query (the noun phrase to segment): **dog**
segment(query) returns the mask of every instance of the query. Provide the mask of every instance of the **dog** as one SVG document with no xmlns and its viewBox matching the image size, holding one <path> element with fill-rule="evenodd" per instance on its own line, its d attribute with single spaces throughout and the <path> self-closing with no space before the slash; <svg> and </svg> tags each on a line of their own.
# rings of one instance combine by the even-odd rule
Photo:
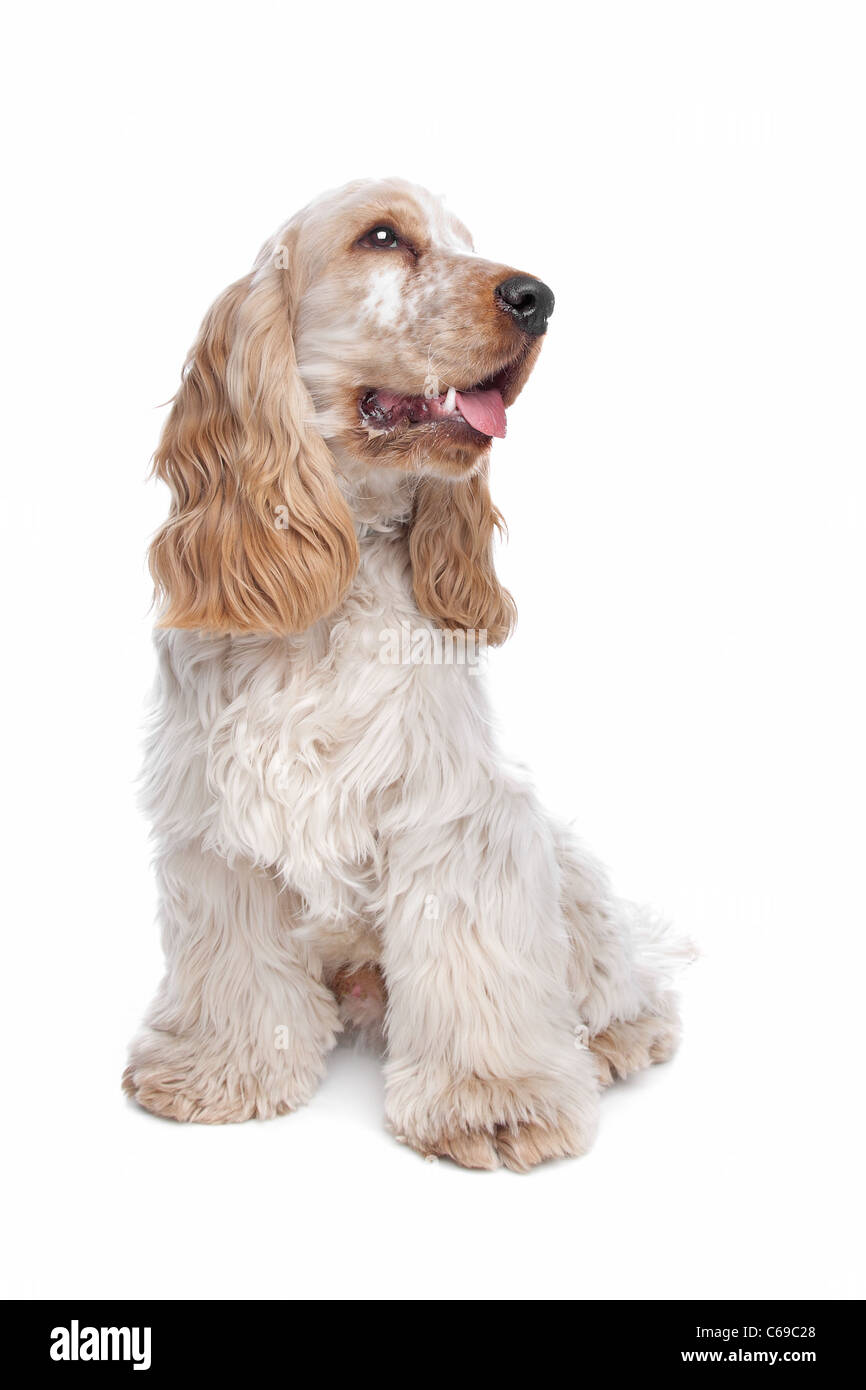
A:
<svg viewBox="0 0 866 1390">
<path fill-rule="evenodd" d="M 171 490 L 170 515 L 151 543 L 150 563 L 158 597 L 158 676 L 146 752 L 145 801 L 155 832 L 166 973 L 124 1073 L 124 1088 L 143 1108 L 177 1120 L 219 1123 L 281 1115 L 309 1101 L 344 1027 L 382 1028 L 388 1127 L 415 1150 L 472 1168 L 525 1170 L 547 1159 L 584 1154 L 594 1138 L 601 1087 L 674 1053 L 680 1028 L 670 981 L 677 950 L 651 916 L 615 898 L 602 869 L 540 806 L 526 777 L 498 753 L 476 664 L 461 658 L 459 639 L 500 645 L 514 627 L 515 604 L 496 576 L 492 544 L 501 522 L 489 489 L 489 453 L 538 358 L 554 305 L 553 292 L 536 277 L 476 255 L 469 232 L 436 197 L 402 180 L 354 182 L 309 204 L 266 243 L 251 271 L 220 295 L 204 319 L 155 455 L 154 472 Z M 402 632 L 419 659 L 383 657 L 385 639 Z M 432 659 L 436 636 L 452 643 L 451 659 Z"/>
</svg>

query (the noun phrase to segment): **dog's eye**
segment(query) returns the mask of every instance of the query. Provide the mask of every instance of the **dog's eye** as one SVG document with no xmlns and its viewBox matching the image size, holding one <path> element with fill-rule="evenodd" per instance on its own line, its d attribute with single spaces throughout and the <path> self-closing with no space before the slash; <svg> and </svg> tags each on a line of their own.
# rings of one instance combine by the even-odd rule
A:
<svg viewBox="0 0 866 1390">
<path fill-rule="evenodd" d="M 379 225 L 366 233 L 360 240 L 359 244 L 365 247 L 388 250 L 395 249 L 402 244 L 401 239 L 391 227 L 384 225 Z"/>
</svg>

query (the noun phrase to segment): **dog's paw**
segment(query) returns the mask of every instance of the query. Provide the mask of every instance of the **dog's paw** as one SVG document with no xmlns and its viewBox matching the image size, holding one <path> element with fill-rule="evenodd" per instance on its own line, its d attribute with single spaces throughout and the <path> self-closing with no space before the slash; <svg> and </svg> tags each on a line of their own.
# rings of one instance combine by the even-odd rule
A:
<svg viewBox="0 0 866 1390">
<path fill-rule="evenodd" d="M 463 1167 L 492 1170 L 502 1165 L 521 1173 L 549 1159 L 581 1155 L 591 1147 L 597 1123 L 598 1088 L 589 1059 L 584 1068 L 574 1063 L 574 1074 L 568 1078 L 535 1076 L 510 1080 L 474 1076 L 425 1087 L 418 1073 L 395 1068 L 388 1083 L 387 1112 L 389 1124 L 396 1136 L 426 1157 L 447 1157 Z"/>
<path fill-rule="evenodd" d="M 511 1128 L 501 1127 L 496 1133 L 496 1148 L 503 1164 L 513 1171 L 522 1173 L 539 1164 L 551 1159 L 582 1156 L 590 1147 L 593 1136 L 592 1132 L 588 1135 L 574 1122 L 563 1119 L 552 1123 L 527 1122 Z"/>
<path fill-rule="evenodd" d="M 227 1057 L 211 1053 L 185 1039 L 151 1033 L 134 1046 L 130 1061 L 122 1077 L 123 1091 L 143 1108 L 159 1116 L 183 1122 L 210 1124 L 236 1123 L 256 1118 L 265 1119 L 287 1113 L 306 1103 L 315 1089 L 321 1069 L 308 1068 L 301 1072 L 286 1065 L 270 1065 L 255 1057 Z"/>
<path fill-rule="evenodd" d="M 411 1146 L 428 1158 L 447 1158 L 465 1168 L 492 1170 L 502 1165 L 515 1172 L 524 1173 L 547 1160 L 581 1156 L 591 1146 L 594 1130 L 587 1132 L 572 1121 L 562 1119 L 558 1122 L 527 1122 L 498 1127 L 493 1131 L 455 1130 L 425 1139 L 407 1139 Z"/>
<path fill-rule="evenodd" d="M 159 1063 L 145 1063 L 140 1065 L 130 1064 L 123 1073 L 122 1086 L 126 1094 L 143 1108 L 154 1114 L 179 1121 L 216 1124 L 232 1123 L 284 1113 L 291 1107 L 287 1104 L 263 1102 L 256 1077 L 236 1071 L 227 1071 L 218 1077 L 208 1077 L 179 1073 Z"/>
<path fill-rule="evenodd" d="M 410 1142 L 411 1146 L 428 1158 L 447 1158 L 463 1167 L 477 1169 L 492 1170 L 501 1165 L 493 1134 L 481 1131 L 463 1131 L 455 1130 L 440 1135 L 425 1142 Z"/>
<path fill-rule="evenodd" d="M 661 1014 L 645 1014 L 630 1022 L 614 1021 L 601 1032 L 591 1037 L 588 1045 L 594 1060 L 600 1085 L 606 1086 L 635 1072 L 670 1059 L 676 1051 L 680 1040 L 680 1023 L 672 1006 Z"/>
</svg>

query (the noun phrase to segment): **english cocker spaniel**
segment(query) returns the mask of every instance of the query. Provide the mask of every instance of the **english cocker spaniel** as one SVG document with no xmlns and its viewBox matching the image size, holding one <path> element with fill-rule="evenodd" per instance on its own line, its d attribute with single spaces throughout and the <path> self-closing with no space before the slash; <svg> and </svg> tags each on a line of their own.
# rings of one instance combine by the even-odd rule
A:
<svg viewBox="0 0 866 1390">
<path fill-rule="evenodd" d="M 668 970 L 676 952 L 648 917 L 614 897 L 598 864 L 541 808 L 523 774 L 503 760 L 493 739 L 477 658 L 485 643 L 503 643 L 515 622 L 515 603 L 496 578 L 492 546 L 499 519 L 487 485 L 490 450 L 539 355 L 555 297 L 541 280 L 475 254 L 467 229 L 425 190 L 396 180 L 353 183 L 305 207 L 264 246 L 252 270 L 220 295 L 203 322 L 155 456 L 155 473 L 171 490 L 171 513 L 152 543 L 150 562 L 161 605 L 156 641 L 159 669 L 146 763 L 146 800 L 156 833 L 166 974 L 132 1051 L 123 1086 L 144 1108 L 180 1120 L 217 1123 L 280 1115 L 308 1102 L 343 1027 L 382 1025 L 387 1121 L 394 1134 L 425 1155 L 444 1155 L 468 1167 L 525 1169 L 548 1158 L 584 1153 L 593 1138 L 601 1086 L 673 1054 L 679 1030 Z"/>
</svg>

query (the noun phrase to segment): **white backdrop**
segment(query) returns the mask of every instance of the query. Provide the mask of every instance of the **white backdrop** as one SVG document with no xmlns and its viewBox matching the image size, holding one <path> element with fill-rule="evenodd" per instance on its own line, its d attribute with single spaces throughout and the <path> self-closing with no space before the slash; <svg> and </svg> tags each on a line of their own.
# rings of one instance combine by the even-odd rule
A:
<svg viewBox="0 0 866 1390">
<path fill-rule="evenodd" d="M 602 4 L 274 5 L 239 3 L 19 7 L 4 61 L 3 355 L 7 394 L 3 469 L 5 896 L 3 1025 L 5 1290 L 14 1296 L 251 1296 L 309 1298 L 561 1298 L 862 1296 L 863 873 L 864 140 L 863 9 L 842 3 Z M 265 235 L 314 194 L 355 176 L 399 174 L 445 192 L 485 253 L 543 276 L 558 302 L 540 364 L 493 453 L 494 491 L 511 528 L 499 565 L 521 608 L 518 635 L 490 664 L 506 744 L 534 767 L 542 793 L 608 861 L 620 890 L 658 905 L 704 953 L 684 981 L 685 1042 L 678 1060 L 608 1094 L 592 1155 L 518 1177 L 425 1163 L 384 1133 L 378 1064 L 344 1049 L 309 1109 L 276 1122 L 221 1129 L 172 1126 L 133 1108 L 118 1090 L 125 1049 L 160 972 L 146 831 L 133 802 L 142 708 L 151 673 L 145 546 L 167 500 L 144 476 L 187 347 L 210 300 L 248 267 Z"/>
</svg>

